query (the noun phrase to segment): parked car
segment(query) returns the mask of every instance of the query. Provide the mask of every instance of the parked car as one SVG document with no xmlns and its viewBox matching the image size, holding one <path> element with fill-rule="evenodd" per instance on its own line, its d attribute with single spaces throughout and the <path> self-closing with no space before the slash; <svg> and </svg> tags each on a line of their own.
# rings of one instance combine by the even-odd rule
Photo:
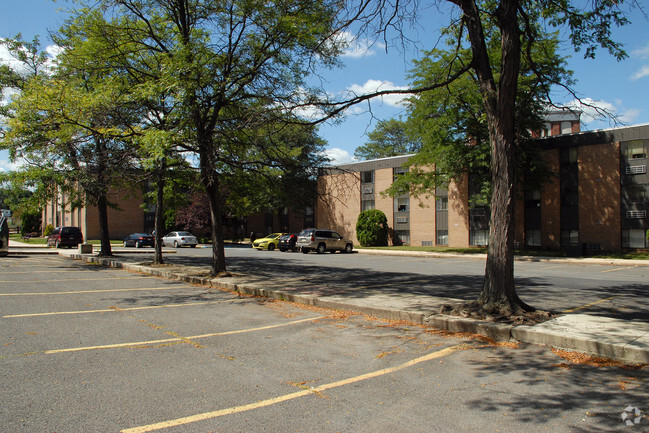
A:
<svg viewBox="0 0 649 433">
<path fill-rule="evenodd" d="M 176 231 L 168 234 L 162 238 L 162 242 L 163 246 L 169 246 L 171 245 L 177 248 L 185 246 L 189 246 L 193 248 L 197 246 L 197 238 L 189 232 L 185 231 Z"/>
<path fill-rule="evenodd" d="M 296 243 L 297 241 L 297 234 L 285 234 L 279 238 L 278 245 L 278 249 L 283 252 L 290 250 L 294 252 L 297 251 Z"/>
<path fill-rule="evenodd" d="M 349 253 L 353 252 L 353 242 L 349 239 L 345 238 L 336 232 L 326 229 L 317 229 L 311 228 L 302 230 L 298 236 L 296 247 L 304 253 L 315 251 L 319 254 L 329 251 L 333 252 L 338 251 Z"/>
<path fill-rule="evenodd" d="M 278 246 L 279 238 L 285 233 L 272 233 L 261 239 L 257 239 L 253 242 L 252 247 L 260 250 L 264 250 L 273 251 Z"/>
<path fill-rule="evenodd" d="M 71 248 L 76 247 L 83 242 L 83 236 L 79 227 L 67 226 L 65 227 L 57 227 L 52 231 L 47 240 L 47 246 L 54 246 L 58 248 L 66 246 L 66 247 Z"/>
<path fill-rule="evenodd" d="M 135 233 L 130 235 L 123 240 L 123 247 L 133 247 L 140 248 L 145 246 L 149 246 L 153 247 L 155 244 L 155 240 L 153 236 L 143 233 Z"/>
</svg>

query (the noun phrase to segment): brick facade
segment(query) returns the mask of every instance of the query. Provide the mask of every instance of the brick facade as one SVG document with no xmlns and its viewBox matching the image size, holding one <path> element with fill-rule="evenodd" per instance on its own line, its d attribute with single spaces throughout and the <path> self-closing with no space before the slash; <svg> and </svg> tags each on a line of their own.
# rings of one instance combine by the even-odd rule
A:
<svg viewBox="0 0 649 433">
<path fill-rule="evenodd" d="M 649 227 L 645 209 L 649 206 L 649 181 L 646 174 L 646 163 L 649 146 L 649 125 L 580 133 L 574 133 L 578 128 L 578 122 L 554 122 L 550 127 L 552 131 L 564 131 L 563 135 L 538 138 L 537 142 L 548 165 L 554 175 L 527 205 L 525 198 L 519 195 L 515 205 L 515 243 L 521 247 L 528 246 L 551 250 L 567 249 L 571 254 L 591 244 L 604 251 L 619 251 L 623 248 L 625 211 L 622 206 L 621 170 L 626 166 L 621 158 L 621 143 L 635 143 L 632 167 L 635 179 L 625 181 L 634 185 L 634 197 L 642 197 L 636 190 L 645 188 L 644 202 L 633 201 L 627 218 L 634 218 L 628 225 L 626 237 L 634 236 L 633 242 L 638 243 L 638 230 Z M 356 242 L 355 224 L 361 209 L 361 190 L 360 179 L 363 172 L 373 171 L 375 196 L 374 208 L 382 210 L 386 214 L 393 236 L 396 224 L 403 230 L 405 218 L 395 221 L 395 198 L 382 194 L 391 184 L 395 169 L 407 166 L 408 155 L 343 165 L 320 176 L 319 181 L 321 195 L 316 206 L 316 223 L 318 227 L 335 229 Z M 470 217 L 468 175 L 461 180 L 448 186 L 448 247 L 471 247 L 472 221 Z M 435 196 L 432 192 L 429 197 L 410 198 L 408 224 L 410 245 L 437 245 Z M 564 168 L 560 155 L 577 155 L 576 161 L 570 163 L 576 179 L 578 197 L 568 200 L 561 194 L 569 194 L 561 185 L 560 174 Z M 535 214 L 533 229 L 528 231 L 526 213 Z M 574 220 L 563 230 L 562 217 Z M 565 206 L 574 206 L 564 211 L 564 201 L 570 202 Z M 534 235 L 534 243 L 525 238 Z M 645 143 L 644 153 L 638 143 Z"/>
</svg>

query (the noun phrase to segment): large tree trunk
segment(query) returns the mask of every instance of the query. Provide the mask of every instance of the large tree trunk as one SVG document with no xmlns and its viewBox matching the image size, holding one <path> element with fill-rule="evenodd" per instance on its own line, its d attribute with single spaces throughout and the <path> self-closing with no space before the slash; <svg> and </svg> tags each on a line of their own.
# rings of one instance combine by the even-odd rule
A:
<svg viewBox="0 0 649 433">
<path fill-rule="evenodd" d="M 163 216 L 164 198 L 164 191 L 166 171 L 166 158 L 163 158 L 159 168 L 159 170 L 156 187 L 156 198 L 155 221 L 155 250 L 153 264 L 164 264 L 164 261 L 162 253 L 162 241 L 164 226 Z"/>
<path fill-rule="evenodd" d="M 497 12 L 499 25 L 501 32 L 501 46 L 502 52 L 499 82 L 496 86 L 489 57 L 479 10 L 474 0 L 462 0 L 461 5 L 469 34 L 473 55 L 473 67 L 477 76 L 486 111 L 491 143 L 491 162 L 492 190 L 489 243 L 484 282 L 478 301 L 486 311 L 510 315 L 532 308 L 522 302 L 516 294 L 514 280 L 514 226 L 515 174 L 514 169 L 516 97 L 520 67 L 520 33 L 518 21 L 519 0 L 500 0 Z"/>
<path fill-rule="evenodd" d="M 99 256 L 104 257 L 112 256 L 112 252 L 110 242 L 108 224 L 108 213 L 107 198 L 105 194 L 102 194 L 97 200 L 97 206 L 99 222 L 100 236 L 100 243 L 101 243 Z"/>
<path fill-rule="evenodd" d="M 226 272 L 224 245 L 222 225 L 221 207 L 221 203 L 216 176 L 214 174 L 212 181 L 205 188 L 209 198 L 210 210 L 210 219 L 212 246 L 212 266 L 210 274 L 213 276 L 221 275 Z"/>
<path fill-rule="evenodd" d="M 210 221 L 212 245 L 212 263 L 210 275 L 214 276 L 226 274 L 225 255 L 223 237 L 221 209 L 221 199 L 219 187 L 219 180 L 213 153 L 214 149 L 210 133 L 199 134 L 198 140 L 203 143 L 199 145 L 201 177 L 203 185 L 208 196 L 210 212 Z"/>
</svg>

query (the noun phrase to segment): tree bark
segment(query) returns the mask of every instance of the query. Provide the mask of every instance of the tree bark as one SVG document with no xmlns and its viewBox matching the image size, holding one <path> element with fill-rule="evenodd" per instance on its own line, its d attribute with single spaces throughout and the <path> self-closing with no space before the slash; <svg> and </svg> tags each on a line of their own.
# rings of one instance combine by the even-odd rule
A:
<svg viewBox="0 0 649 433">
<path fill-rule="evenodd" d="M 156 198 L 155 221 L 155 250 L 153 264 L 164 264 L 164 261 L 162 253 L 162 241 L 164 226 L 163 216 L 164 198 L 164 192 L 166 169 L 166 158 L 163 157 L 160 165 L 156 187 Z"/>
<path fill-rule="evenodd" d="M 100 244 L 101 242 L 99 257 L 105 257 L 112 256 L 112 252 L 109 235 L 108 222 L 108 212 L 107 199 L 106 194 L 101 194 L 97 200 L 98 217 L 99 221 L 100 237 Z"/>
<path fill-rule="evenodd" d="M 479 84 L 485 107 L 490 136 L 492 189 L 489 243 L 483 286 L 478 301 L 484 310 L 509 315 L 532 308 L 522 302 L 516 294 L 514 279 L 514 226 L 515 176 L 514 168 L 516 96 L 520 69 L 520 54 L 521 46 L 518 19 L 519 0 L 501 0 L 496 12 L 501 35 L 501 51 L 500 80 L 497 85 L 492 71 L 479 10 L 474 0 L 463 0 L 461 4 L 473 54 L 473 65 Z"/>
</svg>

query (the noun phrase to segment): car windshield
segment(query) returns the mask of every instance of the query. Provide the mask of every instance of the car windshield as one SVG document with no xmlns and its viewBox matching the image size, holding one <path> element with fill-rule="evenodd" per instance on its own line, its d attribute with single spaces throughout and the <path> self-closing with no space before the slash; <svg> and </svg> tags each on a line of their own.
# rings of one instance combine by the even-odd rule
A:
<svg viewBox="0 0 649 433">
<path fill-rule="evenodd" d="M 282 235 L 279 233 L 274 233 L 269 235 L 265 238 L 273 239 L 276 239 Z"/>
</svg>

